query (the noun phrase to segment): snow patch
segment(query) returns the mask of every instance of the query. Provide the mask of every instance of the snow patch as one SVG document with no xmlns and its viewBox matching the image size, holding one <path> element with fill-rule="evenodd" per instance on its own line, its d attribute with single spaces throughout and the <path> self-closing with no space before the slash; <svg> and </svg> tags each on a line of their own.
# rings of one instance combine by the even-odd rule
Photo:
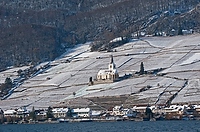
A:
<svg viewBox="0 0 200 132">
<path fill-rule="evenodd" d="M 194 54 L 186 60 L 181 63 L 181 65 L 185 65 L 194 63 L 200 61 L 200 53 L 196 53 Z"/>
</svg>

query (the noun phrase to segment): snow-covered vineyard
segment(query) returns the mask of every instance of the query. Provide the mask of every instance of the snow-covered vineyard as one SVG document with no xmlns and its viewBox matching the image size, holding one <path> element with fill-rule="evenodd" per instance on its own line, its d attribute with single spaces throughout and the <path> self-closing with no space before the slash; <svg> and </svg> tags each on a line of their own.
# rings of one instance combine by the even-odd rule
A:
<svg viewBox="0 0 200 132">
<path fill-rule="evenodd" d="M 170 101 L 171 104 L 186 103 L 200 104 L 200 35 L 169 37 L 151 37 L 143 38 L 139 40 L 135 40 L 120 47 L 115 48 L 112 52 L 90 52 L 89 44 L 80 45 L 73 49 L 68 51 L 62 56 L 54 61 L 50 62 L 51 67 L 45 70 L 33 77 L 27 80 L 20 86 L 14 90 L 13 94 L 6 99 L 0 101 L 0 106 L 2 109 L 17 108 L 24 106 L 39 108 L 46 108 L 49 106 L 53 106 L 68 102 L 77 98 L 88 98 L 113 96 L 128 95 L 136 99 L 132 102 L 136 104 L 145 99 L 147 104 L 164 104 Z M 107 69 L 110 61 L 110 55 L 113 55 L 114 61 L 120 77 L 127 75 L 131 75 L 130 77 L 112 83 L 89 85 L 88 84 L 90 76 L 95 80 L 99 70 Z M 3 82 L 6 77 L 15 78 L 19 69 L 24 69 L 27 67 L 22 67 L 18 68 L 13 68 L 0 73 L 0 81 Z M 136 75 L 135 72 L 139 71 L 141 62 L 143 62 L 145 71 L 152 71 L 158 69 L 158 73 L 145 75 Z"/>
</svg>

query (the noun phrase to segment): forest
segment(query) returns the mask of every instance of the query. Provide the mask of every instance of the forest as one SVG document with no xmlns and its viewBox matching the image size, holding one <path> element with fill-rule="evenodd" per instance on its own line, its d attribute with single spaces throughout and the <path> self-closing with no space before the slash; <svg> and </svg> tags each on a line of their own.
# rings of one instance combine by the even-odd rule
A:
<svg viewBox="0 0 200 132">
<path fill-rule="evenodd" d="M 97 1 L 91 0 L 45 0 L 41 1 L 35 0 L 6 0 L 8 1 L 0 0 L 0 59 L 0 70 L 4 70 L 7 66 L 11 66 L 30 65 L 28 64 L 36 65 L 41 62 L 53 60 L 64 52 L 66 47 L 71 47 L 77 44 L 89 41 L 95 41 L 100 42 L 100 46 L 109 43 L 109 41 L 117 37 L 131 37 L 131 35 L 140 32 L 145 32 L 146 34 L 155 35 L 160 32 L 164 32 L 168 35 L 171 35 L 172 30 L 174 31 L 173 35 L 178 35 L 178 31 L 181 29 L 187 30 L 191 30 L 195 32 L 199 32 L 200 22 L 199 24 L 200 18 L 200 0 L 120 0 L 101 0 Z"/>
</svg>

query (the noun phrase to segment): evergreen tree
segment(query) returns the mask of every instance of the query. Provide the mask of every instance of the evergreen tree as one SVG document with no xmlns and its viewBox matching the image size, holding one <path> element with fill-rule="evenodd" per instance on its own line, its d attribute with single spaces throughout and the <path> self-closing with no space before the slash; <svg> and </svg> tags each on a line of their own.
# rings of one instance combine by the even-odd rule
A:
<svg viewBox="0 0 200 132">
<path fill-rule="evenodd" d="M 93 83 L 94 85 L 93 80 L 91 76 L 89 79 L 89 85 L 93 85 Z"/>
<path fill-rule="evenodd" d="M 68 108 L 67 116 L 70 117 L 72 117 L 72 109 L 70 108 Z"/>
<path fill-rule="evenodd" d="M 140 67 L 140 73 L 139 71 L 140 75 L 142 75 L 144 74 L 144 66 L 143 62 L 141 62 Z"/>
<path fill-rule="evenodd" d="M 181 21 L 180 23 L 181 20 L 179 18 L 178 29 L 178 35 L 183 35 L 182 27 L 181 26 Z"/>
<path fill-rule="evenodd" d="M 36 114 L 34 106 L 33 105 L 32 110 L 29 115 L 32 120 L 35 121 L 36 121 Z"/>
<path fill-rule="evenodd" d="M 54 118 L 53 112 L 52 111 L 52 107 L 49 106 L 47 110 L 47 114 L 46 112 L 47 118 Z"/>
<path fill-rule="evenodd" d="M 183 35 L 183 32 L 181 26 L 179 26 L 178 31 L 178 35 Z"/>
<path fill-rule="evenodd" d="M 3 96 L 7 94 L 8 94 L 9 90 L 12 88 L 13 84 L 12 80 L 10 80 L 12 79 L 8 77 L 6 78 L 4 83 L 0 85 L 0 92 L 1 96 Z"/>
<path fill-rule="evenodd" d="M 6 88 L 12 88 L 13 83 L 12 82 L 11 78 L 7 77 L 5 80 L 5 84 Z"/>
<path fill-rule="evenodd" d="M 73 92 L 74 97 L 76 94 L 76 92 Z"/>
<path fill-rule="evenodd" d="M 147 116 L 147 120 L 150 120 L 153 116 L 152 110 L 151 110 L 149 106 L 148 105 L 145 111 L 145 115 Z"/>
</svg>

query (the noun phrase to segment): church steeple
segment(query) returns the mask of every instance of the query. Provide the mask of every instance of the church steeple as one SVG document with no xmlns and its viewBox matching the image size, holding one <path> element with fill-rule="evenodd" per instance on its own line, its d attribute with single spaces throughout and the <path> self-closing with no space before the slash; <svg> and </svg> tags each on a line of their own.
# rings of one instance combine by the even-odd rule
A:
<svg viewBox="0 0 200 132">
<path fill-rule="evenodd" d="M 114 63 L 113 59 L 113 55 L 109 56 L 111 57 L 111 61 L 110 64 Z"/>
<path fill-rule="evenodd" d="M 111 59 L 109 66 L 109 70 L 111 70 L 116 69 L 113 58 L 112 54 L 111 57 L 110 55 Z"/>
</svg>

